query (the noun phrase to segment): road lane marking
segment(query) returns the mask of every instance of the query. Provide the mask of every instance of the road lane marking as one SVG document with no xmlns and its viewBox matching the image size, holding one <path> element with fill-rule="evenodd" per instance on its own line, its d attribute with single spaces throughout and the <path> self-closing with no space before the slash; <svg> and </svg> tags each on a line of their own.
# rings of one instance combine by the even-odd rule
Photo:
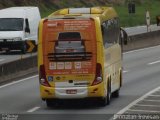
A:
<svg viewBox="0 0 160 120">
<path fill-rule="evenodd" d="M 159 105 L 149 105 L 141 104 L 137 104 L 133 106 L 137 106 L 148 107 L 160 107 Z"/>
<path fill-rule="evenodd" d="M 153 62 L 147 64 L 149 65 L 153 65 L 159 63 L 160 63 L 160 60 Z"/>
<path fill-rule="evenodd" d="M 144 110 L 140 110 L 132 109 L 128 109 L 128 111 L 135 112 L 141 112 L 154 113 L 160 113 L 160 111 L 156 111 Z"/>
<path fill-rule="evenodd" d="M 139 102 L 143 100 L 144 102 L 144 99 L 148 96 L 152 94 L 160 89 L 160 87 L 158 87 L 156 88 L 151 91 L 147 93 L 141 97 L 137 99 L 122 109 L 117 113 L 115 114 L 120 115 L 121 115 L 131 108 L 131 107 L 135 105 Z M 158 112 L 160 112 L 159 110 Z M 146 101 L 146 100 L 145 99 L 145 101 Z M 159 102 L 160 102 L 160 101 L 159 100 Z M 117 118 L 116 117 L 116 119 L 117 119 Z"/>
<path fill-rule="evenodd" d="M 148 99 L 144 99 L 143 101 L 156 102 L 160 102 L 160 100 L 154 100 Z"/>
<path fill-rule="evenodd" d="M 35 107 L 27 111 L 28 112 L 30 113 L 35 111 L 41 108 L 39 107 Z"/>
<path fill-rule="evenodd" d="M 155 97 L 160 97 L 160 95 L 150 95 L 148 96 Z"/>
<path fill-rule="evenodd" d="M 127 73 L 129 71 L 123 71 L 123 73 Z"/>
<path fill-rule="evenodd" d="M 137 52 L 145 50 L 152 49 L 158 47 L 160 47 L 160 45 L 157 46 L 149 47 L 136 50 L 129 51 L 127 52 L 122 53 L 125 54 L 129 54 L 135 52 Z"/>
<path fill-rule="evenodd" d="M 37 77 L 38 77 L 38 75 L 34 75 L 36 76 L 33 76 L 26 78 L 16 81 L 10 83 L 0 86 L 0 89 L 5 87 L 19 83 L 27 80 L 30 79 Z"/>
</svg>

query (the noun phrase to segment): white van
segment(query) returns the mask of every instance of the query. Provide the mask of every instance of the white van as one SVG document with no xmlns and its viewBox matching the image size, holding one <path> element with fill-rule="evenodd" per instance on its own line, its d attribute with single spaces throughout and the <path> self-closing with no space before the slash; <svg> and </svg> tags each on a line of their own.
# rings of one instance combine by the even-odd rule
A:
<svg viewBox="0 0 160 120">
<path fill-rule="evenodd" d="M 10 7 L 12 8 L 8 8 L 0 10 L 0 51 L 4 51 L 8 52 L 11 50 L 21 50 L 22 53 L 26 53 L 28 48 L 31 47 L 33 48 L 32 44 L 35 46 L 36 46 L 37 42 L 37 36 L 38 26 L 40 19 L 41 19 L 40 14 L 38 7 Z M 29 40 L 31 43 L 28 43 Z"/>
</svg>

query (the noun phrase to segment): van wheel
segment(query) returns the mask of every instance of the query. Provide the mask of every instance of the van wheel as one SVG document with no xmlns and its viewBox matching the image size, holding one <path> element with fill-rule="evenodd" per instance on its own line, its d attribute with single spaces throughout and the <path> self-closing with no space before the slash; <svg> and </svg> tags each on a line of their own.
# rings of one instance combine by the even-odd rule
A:
<svg viewBox="0 0 160 120">
<path fill-rule="evenodd" d="M 118 98 L 119 96 L 119 89 L 114 92 L 112 94 L 113 97 Z"/>
<path fill-rule="evenodd" d="M 22 54 L 26 54 L 27 50 L 27 47 L 25 42 L 23 42 L 22 45 L 22 49 L 21 50 Z"/>
</svg>

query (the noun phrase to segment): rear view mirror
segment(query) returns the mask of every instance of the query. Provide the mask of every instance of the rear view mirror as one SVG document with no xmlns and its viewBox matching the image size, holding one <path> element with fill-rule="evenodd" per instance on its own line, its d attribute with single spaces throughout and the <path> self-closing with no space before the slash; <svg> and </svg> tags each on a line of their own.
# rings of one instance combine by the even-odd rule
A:
<svg viewBox="0 0 160 120">
<path fill-rule="evenodd" d="M 29 23 L 28 19 L 25 19 L 25 31 L 26 33 L 30 33 L 30 30 Z"/>
<path fill-rule="evenodd" d="M 120 33 L 121 43 L 125 45 L 129 44 L 128 43 L 128 38 L 129 38 L 127 33 L 124 29 L 120 28 L 121 33 L 120 31 Z"/>
</svg>

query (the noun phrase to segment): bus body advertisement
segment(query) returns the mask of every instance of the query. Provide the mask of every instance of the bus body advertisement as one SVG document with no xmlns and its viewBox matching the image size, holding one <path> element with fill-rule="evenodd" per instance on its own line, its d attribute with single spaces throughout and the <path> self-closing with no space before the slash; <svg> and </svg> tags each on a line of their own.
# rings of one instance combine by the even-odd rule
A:
<svg viewBox="0 0 160 120">
<path fill-rule="evenodd" d="M 93 8 L 86 8 L 64 9 L 57 11 L 52 14 L 47 18 L 41 20 L 39 26 L 38 58 L 39 77 L 40 85 L 40 91 L 42 99 L 46 100 L 47 106 L 53 105 L 55 99 L 73 99 L 94 98 L 98 99 L 103 106 L 110 103 L 111 94 L 118 98 L 122 80 L 121 52 L 120 37 L 120 31 L 118 23 L 118 18 L 116 13 L 113 8 L 101 7 L 95 7 Z M 108 11 L 112 15 L 107 16 Z"/>
</svg>

